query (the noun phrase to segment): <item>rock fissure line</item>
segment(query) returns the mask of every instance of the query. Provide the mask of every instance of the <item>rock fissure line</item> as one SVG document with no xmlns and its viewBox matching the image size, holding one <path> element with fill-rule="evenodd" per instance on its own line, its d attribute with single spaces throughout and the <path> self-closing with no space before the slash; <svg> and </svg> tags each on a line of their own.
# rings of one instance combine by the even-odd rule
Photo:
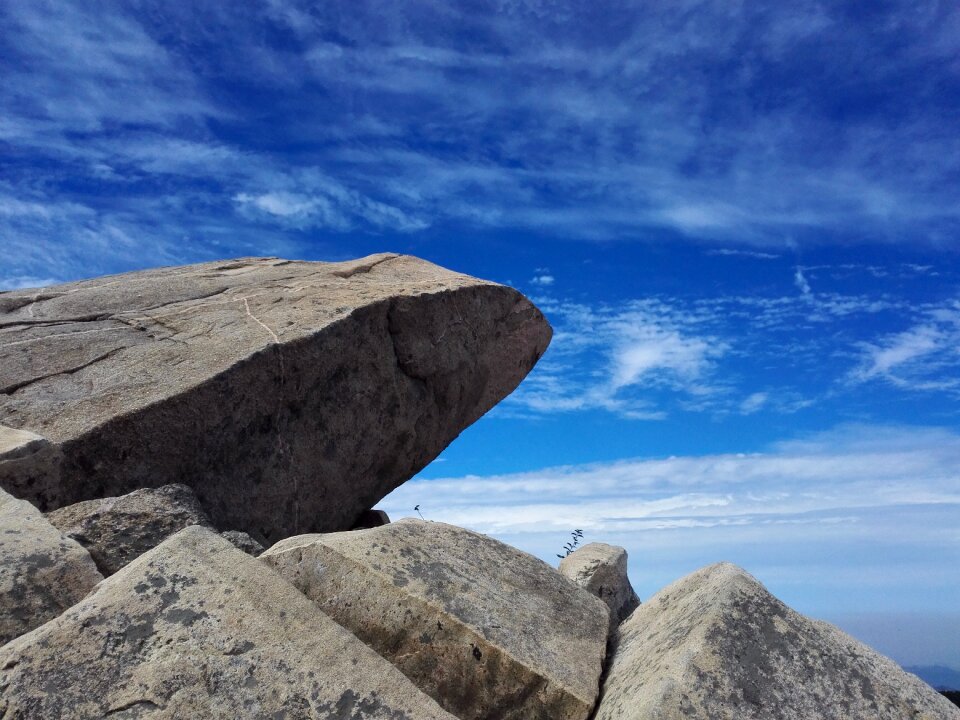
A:
<svg viewBox="0 0 960 720">
<path fill-rule="evenodd" d="M 122 329 L 115 327 L 106 327 L 104 328 L 98 328 L 70 333 L 58 333 L 50 335 L 36 337 L 0 344 L 0 348 L 6 348 L 62 337 L 71 337 L 76 335 L 80 335 L 104 332 L 117 331 Z"/>
<path fill-rule="evenodd" d="M 71 375 L 106 359 L 127 348 L 124 345 L 123 347 L 115 348 L 87 362 L 75 367 L 49 374 L 26 381 L 8 386 L 4 388 L 0 388 L 0 394 L 12 395 L 29 386 L 50 378 L 62 375 Z"/>
<path fill-rule="evenodd" d="M 145 315 L 137 318 L 126 318 L 118 316 L 113 319 L 140 332 L 147 332 L 153 329 L 150 325 L 157 326 L 170 333 L 170 335 L 163 337 L 158 337 L 149 336 L 152 340 L 159 341 L 169 341 L 186 346 L 189 344 L 175 337 L 182 332 L 179 328 L 169 325 L 158 319 L 148 315 Z"/>
<path fill-rule="evenodd" d="M 154 310 L 185 303 L 189 303 L 207 299 L 220 295 L 231 289 L 230 287 L 224 287 L 217 290 L 194 297 L 166 302 L 144 308 L 123 311 L 117 315 L 121 314 L 126 315 L 140 313 L 146 313 Z"/>
<path fill-rule="evenodd" d="M 210 298 L 227 292 L 230 288 L 226 287 L 209 293 L 186 299 L 157 304 L 157 305 L 114 313 L 101 313 L 54 320 L 32 319 L 20 319 L 10 322 L 0 321 L 0 328 L 10 328 L 20 326 L 28 327 L 41 326 L 54 326 L 111 320 L 117 320 L 122 321 L 122 316 L 134 316 L 141 314 L 153 318 L 146 313 L 169 306 L 193 302 Z M 12 313 L 27 306 L 30 318 L 34 318 L 33 306 L 38 302 L 34 301 L 26 305 L 6 311 Z M 63 295 L 52 295 L 42 299 L 54 299 Z M 206 305 L 200 306 L 188 306 L 182 310 L 187 311 L 195 307 L 201 307 Z M 31 340 L 44 339 L 36 338 Z"/>
<path fill-rule="evenodd" d="M 138 706 L 145 706 L 153 710 L 162 710 L 166 707 L 151 700 L 143 699 L 141 700 L 134 700 L 112 709 L 106 711 L 105 716 L 108 716 L 120 712 L 126 711 Z"/>
<path fill-rule="evenodd" d="M 54 320 L 30 320 L 20 319 L 8 322 L 0 320 L 0 328 L 16 326 L 20 325 L 25 326 L 55 326 L 60 325 L 101 321 L 110 319 L 111 315 L 107 313 L 94 314 Z"/>
</svg>

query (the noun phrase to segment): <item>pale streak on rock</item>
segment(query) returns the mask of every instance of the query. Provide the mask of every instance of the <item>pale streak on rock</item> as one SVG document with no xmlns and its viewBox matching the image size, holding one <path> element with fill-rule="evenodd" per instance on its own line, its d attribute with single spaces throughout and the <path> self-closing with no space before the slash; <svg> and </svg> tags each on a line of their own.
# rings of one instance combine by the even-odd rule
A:
<svg viewBox="0 0 960 720">
<path fill-rule="evenodd" d="M 275 332 L 252 313 L 249 306 L 249 302 L 247 297 L 243 297 L 243 301 L 247 315 L 263 328 L 271 337 L 276 344 L 280 344 L 280 340 Z"/>
</svg>

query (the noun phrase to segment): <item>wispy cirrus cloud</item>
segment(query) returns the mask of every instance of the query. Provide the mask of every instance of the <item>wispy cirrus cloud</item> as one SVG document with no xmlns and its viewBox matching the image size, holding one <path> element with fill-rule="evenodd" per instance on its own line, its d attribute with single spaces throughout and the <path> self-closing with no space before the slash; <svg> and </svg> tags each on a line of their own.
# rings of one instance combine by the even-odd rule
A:
<svg viewBox="0 0 960 720">
<path fill-rule="evenodd" d="M 493 534 L 552 534 L 572 526 L 610 533 L 728 525 L 806 524 L 824 513 L 842 518 L 883 507 L 935 503 L 960 504 L 960 437 L 945 429 L 851 425 L 776 444 L 763 453 L 639 459 L 552 468 L 503 476 L 450 478 L 412 481 L 394 492 L 384 504 L 402 515 L 410 509 L 402 507 L 407 499 L 428 494 L 434 519 L 470 526 Z"/>
<path fill-rule="evenodd" d="M 873 272 L 869 267 L 781 267 L 784 294 L 656 296 L 613 304 L 589 304 L 562 299 L 534 281 L 535 298 L 555 328 L 554 340 L 542 360 L 501 411 L 541 414 L 602 410 L 637 420 L 661 420 L 680 412 L 707 412 L 717 418 L 763 414 L 791 415 L 826 401 L 856 406 L 866 382 L 884 380 L 901 389 L 952 389 L 955 375 L 960 368 L 960 315 L 954 300 L 918 304 L 895 294 L 860 295 L 839 293 L 822 278 L 823 291 L 813 288 L 813 276 Z M 913 329 L 893 331 L 905 325 Z"/>
<path fill-rule="evenodd" d="M 713 393 L 711 373 L 717 359 L 724 353 L 726 342 L 709 335 L 700 335 L 693 327 L 696 323 L 665 303 L 637 301 L 618 307 L 595 307 L 541 298 L 539 302 L 555 326 L 554 338 L 546 356 L 508 403 L 535 412 L 560 412 L 594 409 L 603 409 L 634 419 L 657 419 L 663 417 L 665 409 L 654 404 L 648 394 L 655 391 L 688 396 L 703 396 Z"/>
<path fill-rule="evenodd" d="M 554 4 L 546 15 L 536 3 L 514 2 L 494 13 L 478 7 L 417 2 L 396 6 L 373 0 L 317 7 L 297 0 L 273 0 L 243 8 L 201 1 L 187 9 L 149 1 L 132 5 L 15 1 L 0 7 L 3 23 L 0 139 L 11 162 L 4 171 L 24 202 L 34 197 L 86 206 L 106 225 L 117 225 L 120 205 L 133 223 L 157 224 L 144 196 L 164 197 L 164 218 L 208 251 L 204 230 L 214 223 L 223 235 L 253 222 L 300 248 L 314 242 L 313 231 L 413 233 L 446 225 L 465 231 L 512 230 L 577 239 L 657 237 L 753 247 L 758 257 L 824 237 L 948 245 L 960 222 L 955 186 L 960 144 L 952 123 L 960 94 L 948 63 L 959 47 L 948 29 L 958 27 L 960 11 L 950 5 L 891 3 L 852 22 L 853 7 L 808 1 L 762 8 L 707 0 L 645 4 L 616 3 L 602 12 L 572 2 Z M 34 258 L 21 264 L 24 273 L 45 274 Z M 36 243 L 55 242 L 22 226 Z"/>
<path fill-rule="evenodd" d="M 861 344 L 861 364 L 850 372 L 850 379 L 855 382 L 883 381 L 903 389 L 922 391 L 937 391 L 950 390 L 960 387 L 960 305 L 955 303 L 925 312 L 925 317 L 917 324 L 904 331 L 888 335 L 875 342 Z"/>
</svg>

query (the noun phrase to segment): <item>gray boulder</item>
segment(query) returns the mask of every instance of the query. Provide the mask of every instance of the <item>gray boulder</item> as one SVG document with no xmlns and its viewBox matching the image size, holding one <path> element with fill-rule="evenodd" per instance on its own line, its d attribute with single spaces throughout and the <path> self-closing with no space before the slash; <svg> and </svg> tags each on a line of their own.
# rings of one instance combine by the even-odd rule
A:
<svg viewBox="0 0 960 720">
<path fill-rule="evenodd" d="M 933 689 L 892 662 L 832 626 L 800 616 L 769 593 L 757 580 L 736 566 L 724 563 L 704 568 L 668 586 L 636 610 L 618 629 L 616 651 L 606 679 L 595 720 L 712 720 L 718 717 L 742 720 L 958 720 L 960 711 Z"/>
<path fill-rule="evenodd" d="M 75 540 L 88 550 L 102 573 L 109 576 L 139 556 L 158 545 L 171 535 L 191 525 L 212 526 L 191 488 L 181 484 L 173 484 L 154 489 L 141 489 L 120 497 L 92 500 L 64 507 L 46 514 L 47 519 L 62 532 Z"/>
<path fill-rule="evenodd" d="M 46 520 L 40 512 L 28 502 L 16 499 L 0 489 L 0 646 L 54 618 L 86 596 L 102 578 L 88 552 L 74 541 L 66 537 Z"/>
<path fill-rule="evenodd" d="M 322 613 L 314 604 L 262 563 L 235 549 L 228 541 L 196 525 L 183 530 L 101 583 L 94 593 L 56 619 L 0 648 L 0 718 L 149 718 L 159 720 L 187 718 L 252 719 L 362 718 L 372 720 L 455 720 L 385 660 Z"/>
<path fill-rule="evenodd" d="M 294 262 L 272 258 L 251 258 L 137 272 L 33 290 L 0 293 L 0 423 L 33 434 L 33 449 L 16 457 L 0 455 L 0 486 L 48 511 L 74 503 L 179 482 L 191 486 L 215 525 L 275 539 L 306 531 L 348 530 L 362 512 L 426 465 L 464 429 L 516 387 L 546 349 L 552 331 L 540 312 L 516 290 L 449 271 L 413 257 L 383 254 L 343 263 Z"/>
<path fill-rule="evenodd" d="M 257 557 L 263 553 L 265 549 L 261 543 L 248 534 L 241 531 L 226 531 L 221 533 L 222 537 L 227 540 L 238 549 L 253 557 Z"/>
<path fill-rule="evenodd" d="M 640 603 L 627 575 L 627 553 L 624 548 L 603 543 L 589 543 L 562 559 L 559 565 L 559 572 L 592 594 L 600 598 L 610 608 L 610 628 L 612 633 L 618 625 L 632 613 Z"/>
<path fill-rule="evenodd" d="M 405 519 L 375 529 L 291 538 L 277 544 L 261 556 L 333 618 L 397 666 L 408 678 L 455 716 L 480 720 L 585 720 L 595 705 L 606 644 L 608 620 L 607 606 L 538 559 L 478 533 L 440 523 Z"/>
</svg>

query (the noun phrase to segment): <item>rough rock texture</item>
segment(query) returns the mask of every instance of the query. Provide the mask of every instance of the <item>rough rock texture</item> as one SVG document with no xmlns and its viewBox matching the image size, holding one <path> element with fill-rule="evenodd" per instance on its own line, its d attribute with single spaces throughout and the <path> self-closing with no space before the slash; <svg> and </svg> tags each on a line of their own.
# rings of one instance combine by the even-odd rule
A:
<svg viewBox="0 0 960 720">
<path fill-rule="evenodd" d="M 104 576 L 109 576 L 139 556 L 158 545 L 171 535 L 191 525 L 212 526 L 191 488 L 181 484 L 173 484 L 154 489 L 143 489 L 118 497 L 87 501 L 58 509 L 47 514 L 47 519 L 63 533 L 75 540 L 88 550 Z"/>
<path fill-rule="evenodd" d="M 334 622 L 263 563 L 246 555 L 209 530 L 193 526 L 172 537 L 103 582 L 93 594 L 56 619 L 0 648 L 0 718 L 149 718 L 159 720 L 179 718 L 286 718 L 330 718 L 384 720 L 454 720 L 386 661 Z"/>
<path fill-rule="evenodd" d="M 960 718 L 960 711 L 919 679 L 832 626 L 800 616 L 770 594 L 759 582 L 739 568 L 726 563 L 706 567 L 668 586 L 636 610 L 619 628 L 617 650 L 608 673 L 595 720 L 712 720 L 719 717 L 749 720 L 941 720 Z"/>
<path fill-rule="evenodd" d="M 238 549 L 253 557 L 257 557 L 263 553 L 265 549 L 262 544 L 248 534 L 241 531 L 226 531 L 221 533 L 222 537 L 227 540 Z"/>
<path fill-rule="evenodd" d="M 241 530 L 273 540 L 299 532 L 349 529 L 360 514 L 432 460 L 457 434 L 515 388 L 545 350 L 552 331 L 540 312 L 516 290 L 449 271 L 413 257 L 383 254 L 343 263 L 292 262 L 273 258 L 251 258 L 131 273 L 33 290 L 0 293 L 0 424 L 38 434 L 31 456 L 0 461 L 0 486 L 46 511 L 81 501 L 179 482 L 192 486 L 216 527 Z"/>
<path fill-rule="evenodd" d="M 102 578 L 89 554 L 77 543 L 63 535 L 45 519 L 39 511 L 28 502 L 17 500 L 0 489 L 0 646 L 55 617 L 87 595 Z"/>
<path fill-rule="evenodd" d="M 605 602 L 610 609 L 610 626 L 611 632 L 641 604 L 627 576 L 627 553 L 624 548 L 603 543 L 590 543 L 581 547 L 570 555 L 562 559 L 559 565 L 559 572 Z"/>
<path fill-rule="evenodd" d="M 262 556 L 338 622 L 391 661 L 418 686 L 456 716 L 473 720 L 584 720 L 594 707 L 606 645 L 608 616 L 606 605 L 569 581 L 540 560 L 483 535 L 440 523 L 408 519 L 370 530 L 296 537 L 280 542 Z"/>
<path fill-rule="evenodd" d="M 41 487 L 49 483 L 50 479 L 57 476 L 62 460 L 60 449 L 44 438 L 34 433 L 0 424 L 0 489 L 9 488 L 15 485 L 19 488 L 26 488 L 28 494 L 34 487 Z M 0 376 L 4 371 L 2 350 L 0 350 Z M 0 326 L 0 345 L 2 345 L 4 332 Z M 2 407 L 4 395 L 0 389 L 0 407 Z M 0 309 L 4 294 L 0 292 Z M 4 416 L 0 410 L 0 420 Z"/>
</svg>

